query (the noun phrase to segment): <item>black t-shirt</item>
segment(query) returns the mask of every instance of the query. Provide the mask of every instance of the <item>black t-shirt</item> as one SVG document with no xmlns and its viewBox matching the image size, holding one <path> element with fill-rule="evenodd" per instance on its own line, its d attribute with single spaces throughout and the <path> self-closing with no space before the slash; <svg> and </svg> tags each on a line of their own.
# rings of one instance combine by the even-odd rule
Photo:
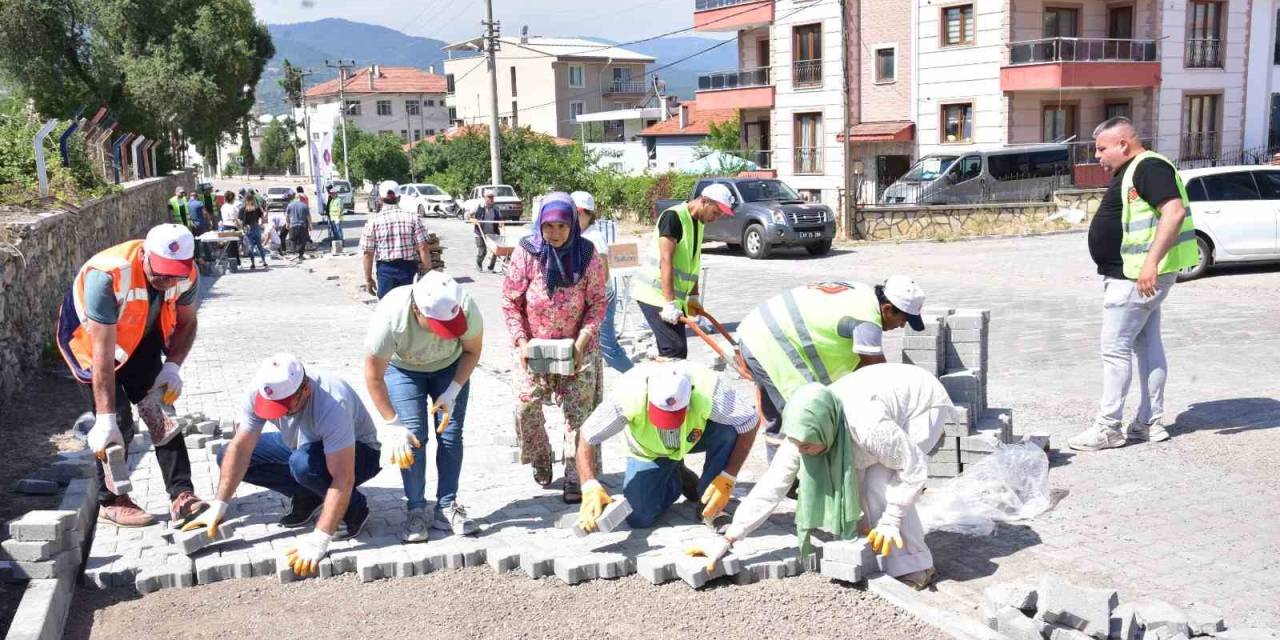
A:
<svg viewBox="0 0 1280 640">
<path fill-rule="evenodd" d="M 673 210 L 669 209 L 662 212 L 659 217 L 657 225 L 660 237 L 665 237 L 672 238 L 676 243 L 680 242 L 683 232 L 682 224 L 679 215 Z M 693 222 L 695 233 L 700 224 L 695 218 Z"/>
<path fill-rule="evenodd" d="M 1108 277 L 1125 278 L 1120 250 L 1123 236 L 1122 216 L 1123 204 L 1121 191 L 1123 178 L 1129 163 L 1125 163 L 1114 172 L 1109 186 L 1089 227 L 1088 240 L 1090 254 L 1097 267 L 1098 274 Z M 1157 158 L 1144 159 L 1134 170 L 1134 187 L 1143 200 L 1157 208 L 1172 199 L 1181 198 L 1177 186 L 1174 168 L 1168 163 Z"/>
<path fill-rule="evenodd" d="M 243 219 L 246 226 L 255 226 L 261 223 L 263 216 L 263 211 L 259 208 L 254 210 L 245 210 L 243 214 Z"/>
</svg>

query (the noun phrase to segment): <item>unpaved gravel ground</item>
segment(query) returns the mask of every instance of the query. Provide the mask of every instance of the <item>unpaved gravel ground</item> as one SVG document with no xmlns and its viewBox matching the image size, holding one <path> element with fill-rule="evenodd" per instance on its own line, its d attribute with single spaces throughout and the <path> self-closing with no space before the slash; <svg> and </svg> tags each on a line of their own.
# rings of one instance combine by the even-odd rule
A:
<svg viewBox="0 0 1280 640">
<path fill-rule="evenodd" d="M 78 590 L 67 627 L 66 638 L 305 638 L 309 640 L 371 638 L 586 638 L 639 640 L 681 638 L 851 638 L 939 640 L 947 637 L 870 593 L 809 574 L 785 580 L 768 580 L 749 586 L 726 584 L 695 591 L 679 581 L 656 587 L 637 577 L 594 581 L 570 587 L 555 580 L 531 580 L 519 573 L 496 574 L 486 567 L 441 571 L 424 576 L 360 584 L 354 576 L 278 585 L 273 578 L 222 582 L 190 589 L 167 589 L 140 598 L 129 589 L 105 592 Z"/>
</svg>

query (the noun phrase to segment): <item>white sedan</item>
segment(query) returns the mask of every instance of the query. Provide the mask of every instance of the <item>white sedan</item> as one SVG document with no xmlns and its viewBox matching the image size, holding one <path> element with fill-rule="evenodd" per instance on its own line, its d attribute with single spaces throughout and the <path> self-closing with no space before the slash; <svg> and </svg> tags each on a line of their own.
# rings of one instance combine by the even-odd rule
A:
<svg viewBox="0 0 1280 640">
<path fill-rule="evenodd" d="M 402 210 L 413 211 L 423 216 L 452 217 L 458 215 L 458 204 L 448 193 L 433 184 L 418 183 L 402 185 L 399 190 L 401 197 L 399 205 Z"/>
<path fill-rule="evenodd" d="M 1184 170 L 1180 172 L 1186 187 L 1196 231 L 1200 260 L 1196 266 L 1183 271 L 1178 280 L 1188 280 L 1201 276 L 1215 264 L 1272 261 L 1280 261 L 1280 166 L 1253 165 L 1249 166 L 1229 166 Z"/>
</svg>

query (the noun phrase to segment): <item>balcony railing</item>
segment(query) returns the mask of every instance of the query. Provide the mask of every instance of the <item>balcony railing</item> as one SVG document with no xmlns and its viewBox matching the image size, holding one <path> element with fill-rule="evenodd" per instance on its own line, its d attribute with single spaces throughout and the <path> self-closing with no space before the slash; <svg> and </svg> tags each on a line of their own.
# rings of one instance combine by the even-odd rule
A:
<svg viewBox="0 0 1280 640">
<path fill-rule="evenodd" d="M 1191 38 L 1186 41 L 1185 64 L 1186 68 L 1215 68 L 1222 67 L 1222 40 L 1216 39 Z"/>
<path fill-rule="evenodd" d="M 726 152 L 728 155 L 748 161 L 754 164 L 758 169 L 772 169 L 772 150 L 767 149 L 763 150 L 749 149 L 740 149 Z"/>
<path fill-rule="evenodd" d="M 823 84 L 822 71 L 822 59 L 816 59 L 814 60 L 807 60 L 795 61 L 793 64 L 793 86 L 797 88 L 805 88 L 818 87 Z"/>
<path fill-rule="evenodd" d="M 718 72 L 703 74 L 698 75 L 698 90 L 702 91 L 765 86 L 770 85 L 770 77 L 769 68 L 763 67 L 754 69 Z"/>
<path fill-rule="evenodd" d="M 793 171 L 797 174 L 821 174 L 823 169 L 822 165 L 821 148 L 815 147 L 797 147 L 794 151 L 794 166 Z"/>
<path fill-rule="evenodd" d="M 759 0 L 695 0 L 695 11 L 699 11 L 715 9 L 761 1 Z"/>
<path fill-rule="evenodd" d="M 602 89 L 604 94 L 643 94 L 649 91 L 649 83 L 643 80 L 611 80 L 605 82 Z"/>
<path fill-rule="evenodd" d="M 1197 133 L 1184 133 L 1180 138 L 1180 160 L 1196 160 L 1216 158 L 1219 154 L 1220 132 L 1199 132 Z"/>
<path fill-rule="evenodd" d="M 1081 38 L 1048 38 L 1035 40 L 1010 43 L 1010 65 L 1034 64 L 1064 62 L 1154 62 L 1158 60 L 1157 41 L 1148 40 Z"/>
<path fill-rule="evenodd" d="M 1098 162 L 1096 158 L 1096 144 L 1092 141 L 1080 141 L 1067 143 L 1069 149 L 1072 164 L 1095 164 Z M 1144 137 L 1140 139 L 1145 149 L 1153 149 L 1153 139 L 1148 137 Z"/>
</svg>

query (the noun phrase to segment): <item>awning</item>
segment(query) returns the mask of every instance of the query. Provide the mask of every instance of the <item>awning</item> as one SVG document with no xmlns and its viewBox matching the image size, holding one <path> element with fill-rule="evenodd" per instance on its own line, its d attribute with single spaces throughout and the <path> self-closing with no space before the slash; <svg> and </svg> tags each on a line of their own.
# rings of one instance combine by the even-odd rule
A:
<svg viewBox="0 0 1280 640">
<path fill-rule="evenodd" d="M 914 139 L 914 123 L 910 121 L 890 121 L 886 122 L 867 122 L 854 125 L 850 129 L 849 142 L 907 142 Z M 845 142 L 845 136 L 842 132 L 836 137 L 839 142 Z"/>
</svg>

